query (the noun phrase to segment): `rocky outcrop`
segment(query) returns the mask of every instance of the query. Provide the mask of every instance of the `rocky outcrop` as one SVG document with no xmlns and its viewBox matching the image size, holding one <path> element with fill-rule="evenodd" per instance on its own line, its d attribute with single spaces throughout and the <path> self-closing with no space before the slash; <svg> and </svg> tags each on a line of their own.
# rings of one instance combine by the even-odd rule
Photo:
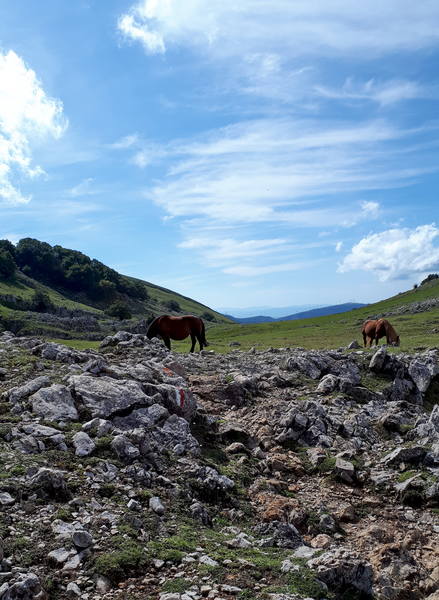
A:
<svg viewBox="0 0 439 600">
<path fill-rule="evenodd" d="M 156 597 L 162 600 L 197 600 L 252 595 L 256 600 L 355 596 L 419 600 L 434 596 L 439 589 L 437 573 L 439 525 L 436 512 L 439 505 L 439 405 L 433 405 L 439 373 L 437 350 L 409 355 L 385 350 L 310 351 L 297 348 L 216 354 L 210 350 L 187 355 L 171 353 L 157 340 L 148 340 L 142 333 L 120 332 L 104 340 L 99 351 L 78 352 L 57 344 L 5 334 L 0 336 L 0 392 L 2 396 L 0 420 L 0 505 L 3 521 L 0 544 L 0 598 L 133 598 Z"/>
</svg>

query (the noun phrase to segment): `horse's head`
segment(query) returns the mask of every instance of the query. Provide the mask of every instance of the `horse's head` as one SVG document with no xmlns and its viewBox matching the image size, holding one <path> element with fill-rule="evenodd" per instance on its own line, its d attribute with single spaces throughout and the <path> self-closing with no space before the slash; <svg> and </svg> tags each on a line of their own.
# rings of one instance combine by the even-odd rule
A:
<svg viewBox="0 0 439 600">
<path fill-rule="evenodd" d="M 149 339 L 151 339 L 157 335 L 157 322 L 156 324 L 157 319 L 155 319 L 149 326 L 146 333 L 146 337 Z"/>
<path fill-rule="evenodd" d="M 396 336 L 396 338 L 392 343 L 393 346 L 399 347 L 400 345 L 400 337 L 398 336 Z"/>
</svg>

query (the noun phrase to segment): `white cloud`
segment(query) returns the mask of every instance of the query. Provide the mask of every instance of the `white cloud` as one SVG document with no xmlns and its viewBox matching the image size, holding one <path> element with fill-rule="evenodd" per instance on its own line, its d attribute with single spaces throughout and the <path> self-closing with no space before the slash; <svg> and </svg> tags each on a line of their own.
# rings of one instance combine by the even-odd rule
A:
<svg viewBox="0 0 439 600">
<path fill-rule="evenodd" d="M 59 138 L 65 130 L 67 123 L 63 116 L 63 111 L 61 102 L 46 95 L 34 71 L 27 67 L 22 59 L 14 51 L 10 51 L 5 54 L 0 54 L 0 199 L 11 204 L 27 203 L 31 198 L 22 196 L 15 182 L 22 177 L 31 178 L 43 174 L 42 168 L 32 163 L 31 147 L 48 137 Z"/>
<path fill-rule="evenodd" d="M 340 252 L 342 249 L 343 245 L 343 241 L 338 241 L 336 244 L 335 248 L 336 252 Z"/>
<path fill-rule="evenodd" d="M 375 273 L 382 282 L 393 279 L 405 278 L 413 274 L 423 273 L 439 268 L 439 246 L 433 243 L 439 235 L 439 229 L 433 224 L 419 226 L 413 229 L 405 228 L 390 229 L 381 233 L 368 235 L 355 245 L 339 266 L 338 271 L 343 273 L 354 270 L 361 270 Z"/>
<path fill-rule="evenodd" d="M 382 106 L 390 105 L 404 100 L 431 97 L 434 91 L 421 85 L 416 82 L 404 80 L 391 80 L 383 82 L 377 82 L 372 79 L 363 84 L 357 84 L 350 78 L 348 78 L 341 89 L 334 89 L 316 85 L 315 89 L 318 94 L 327 98 L 341 100 L 364 100 L 373 101 Z"/>
<path fill-rule="evenodd" d="M 111 148 L 116 149 L 126 149 L 131 147 L 137 144 L 139 140 L 139 138 L 138 134 L 130 134 L 111 144 L 110 145 Z"/>
<path fill-rule="evenodd" d="M 178 245 L 179 247 L 189 249 L 202 251 L 204 260 L 212 264 L 222 264 L 239 259 L 266 256 L 275 252 L 283 252 L 290 247 L 287 240 L 281 238 L 249 240 L 238 240 L 230 238 L 216 238 L 212 237 L 194 237 L 188 238 Z"/>
<path fill-rule="evenodd" d="M 209 0 L 208 6 L 204 0 L 141 0 L 120 18 L 118 26 L 122 34 L 130 40 L 140 42 L 148 53 L 164 53 L 167 47 L 176 45 L 203 46 L 207 51 L 218 55 L 241 56 L 245 53 L 276 52 L 281 49 L 291 56 L 305 56 L 332 53 L 367 53 L 380 54 L 384 52 L 430 47 L 438 42 L 439 4 L 433 0 L 426 0 L 421 3 L 414 3 L 409 0 L 370 0 L 360 3 L 349 0 L 316 0 L 312 3 L 307 0 L 273 0 L 269 2 L 254 0 Z"/>
<path fill-rule="evenodd" d="M 228 224 L 270 222 L 314 227 L 351 226 L 363 219 L 377 218 L 380 204 L 370 201 L 361 203 L 361 208 L 343 201 L 343 194 L 410 184 L 418 174 L 428 167 L 427 161 L 417 167 L 412 155 L 396 161 L 388 146 L 411 132 L 400 131 L 384 121 L 340 125 L 331 123 L 285 119 L 265 119 L 238 123 L 210 133 L 190 143 L 179 141 L 172 143 L 157 155 L 171 160 L 167 176 L 145 194 L 165 210 L 168 216 L 184 218 L 200 217 L 216 223 Z"/>
<path fill-rule="evenodd" d="M 289 272 L 299 270 L 310 265 L 310 261 L 306 262 L 285 263 L 277 264 L 279 263 L 265 266 L 242 266 L 242 265 L 230 267 L 223 269 L 223 273 L 245 277 L 253 277 L 275 273 Z"/>
<path fill-rule="evenodd" d="M 69 194 L 74 197 L 90 195 L 94 195 L 100 192 L 93 187 L 94 179 L 92 178 L 86 178 L 77 185 L 69 190 Z"/>
</svg>

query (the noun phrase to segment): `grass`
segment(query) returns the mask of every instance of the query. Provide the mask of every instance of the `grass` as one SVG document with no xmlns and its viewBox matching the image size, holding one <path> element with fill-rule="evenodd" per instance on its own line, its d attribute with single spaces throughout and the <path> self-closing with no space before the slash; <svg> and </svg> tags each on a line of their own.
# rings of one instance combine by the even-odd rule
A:
<svg viewBox="0 0 439 600">
<path fill-rule="evenodd" d="M 319 349 L 345 347 L 353 340 L 357 340 L 362 347 L 361 324 L 369 317 L 388 312 L 406 304 L 439 297 L 439 280 L 434 280 L 417 289 L 402 293 L 386 300 L 344 313 L 294 321 L 285 321 L 256 324 L 236 324 L 211 326 L 206 334 L 210 344 L 209 348 L 221 353 L 226 353 L 232 350 L 229 345 L 231 340 L 241 343 L 240 350 L 248 351 L 253 346 L 257 351 L 272 347 L 303 347 L 307 349 Z M 426 312 L 391 316 L 389 319 L 401 338 L 401 348 L 391 348 L 390 352 L 411 351 L 416 349 L 439 346 L 439 334 L 431 333 L 433 328 L 439 328 L 439 307 Z M 185 339 L 183 342 L 172 342 L 172 348 L 179 352 L 188 352 L 191 343 Z"/>
</svg>

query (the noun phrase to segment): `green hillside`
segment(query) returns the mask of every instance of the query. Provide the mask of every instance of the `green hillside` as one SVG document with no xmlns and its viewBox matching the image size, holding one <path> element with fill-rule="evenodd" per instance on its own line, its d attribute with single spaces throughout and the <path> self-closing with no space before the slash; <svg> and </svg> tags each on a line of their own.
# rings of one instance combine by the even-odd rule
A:
<svg viewBox="0 0 439 600">
<path fill-rule="evenodd" d="M 26 237 L 15 246 L 4 240 L 0 240 L 0 330 L 9 329 L 22 334 L 35 334 L 49 337 L 97 340 L 119 328 L 117 321 L 123 319 L 124 328 L 136 327 L 139 321 L 147 322 L 160 314 L 193 314 L 201 316 L 209 323 L 229 323 L 227 318 L 190 298 L 148 282 L 122 275 L 80 252 L 55 246 Z"/>
<path fill-rule="evenodd" d="M 228 352 L 237 348 L 244 350 L 254 347 L 260 349 L 271 347 L 303 347 L 309 349 L 337 348 L 348 345 L 351 341 L 356 340 L 362 345 L 361 326 L 365 319 L 394 311 L 400 307 L 432 299 L 439 299 L 439 279 L 433 279 L 414 289 L 365 307 L 334 315 L 300 320 L 241 325 L 237 324 L 221 325 L 209 328 L 208 339 L 211 348 L 219 352 Z M 387 317 L 400 335 L 402 346 L 394 351 L 410 351 L 421 348 L 439 346 L 439 307 L 413 314 L 400 314 Z M 187 350 L 188 342 L 173 343 L 173 348 L 180 351 Z M 239 342 L 239 347 L 230 346 L 230 342 Z M 380 340 L 381 345 L 386 340 Z"/>
</svg>

